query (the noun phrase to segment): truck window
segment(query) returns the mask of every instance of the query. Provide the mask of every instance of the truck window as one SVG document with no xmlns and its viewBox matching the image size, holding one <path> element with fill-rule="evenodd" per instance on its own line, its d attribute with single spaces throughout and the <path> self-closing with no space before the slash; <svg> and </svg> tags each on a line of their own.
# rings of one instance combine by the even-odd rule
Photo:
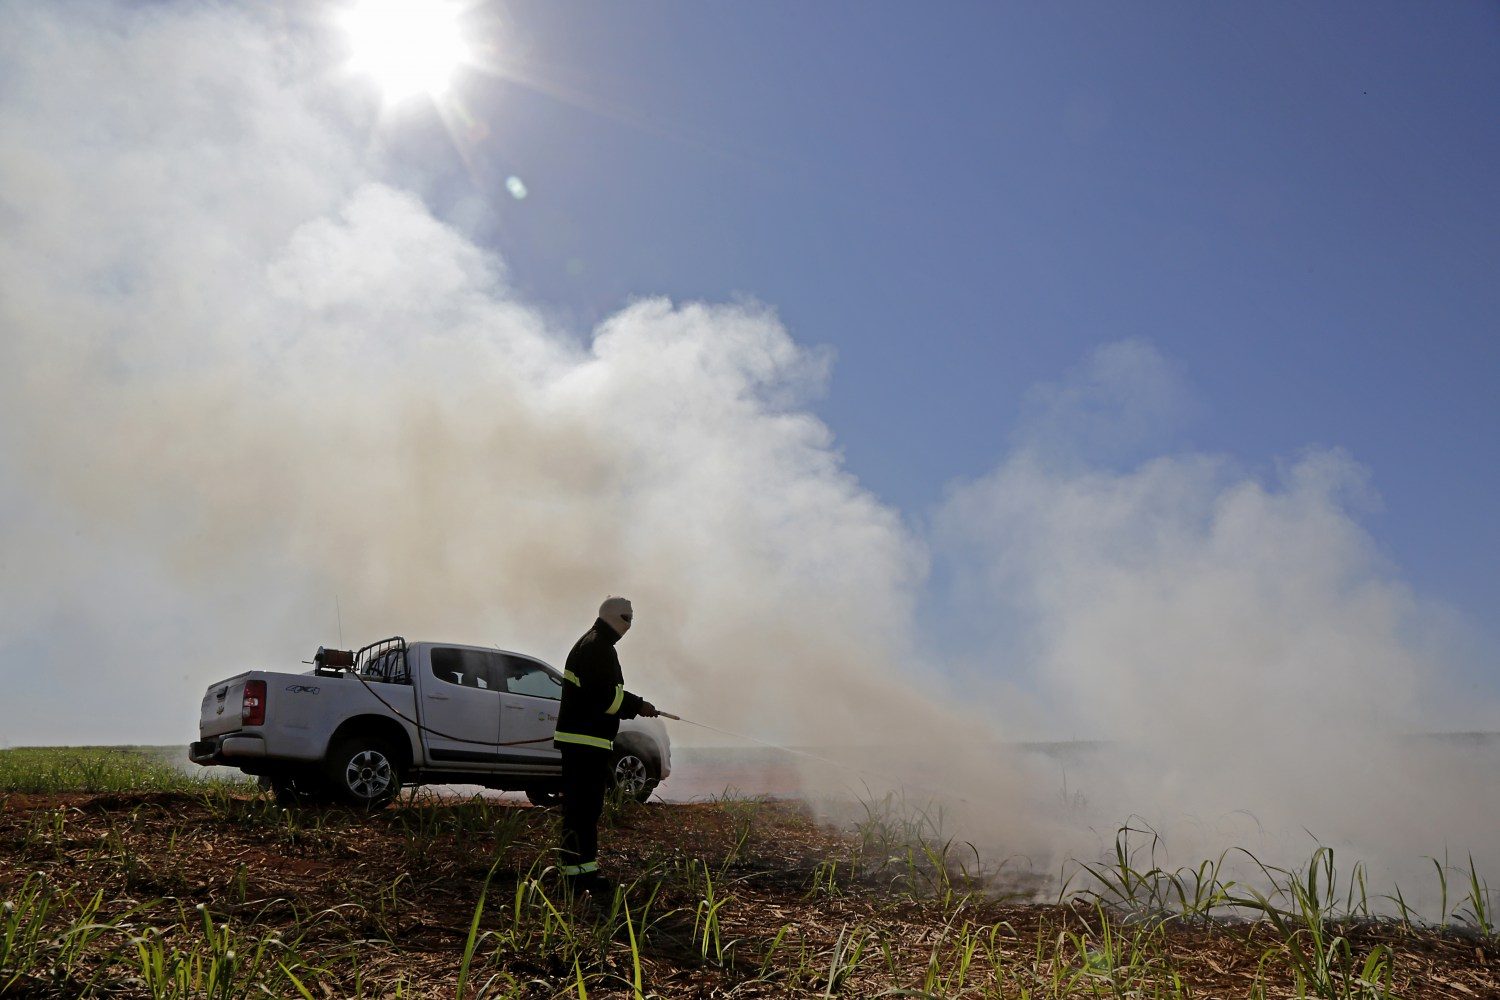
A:
<svg viewBox="0 0 1500 1000">
<path fill-rule="evenodd" d="M 404 648 L 389 649 L 370 658 L 365 662 L 360 670 L 361 675 L 367 678 L 397 683 L 409 683 L 409 677 L 407 673 L 406 652 Z"/>
<path fill-rule="evenodd" d="M 505 673 L 506 689 L 509 693 L 557 700 L 561 699 L 561 683 L 538 663 L 518 657 L 503 656 Z"/>
<path fill-rule="evenodd" d="M 445 647 L 434 647 L 430 653 L 431 671 L 435 677 L 448 683 L 466 687 L 501 691 L 504 678 L 502 666 L 497 655 L 480 650 Z"/>
</svg>

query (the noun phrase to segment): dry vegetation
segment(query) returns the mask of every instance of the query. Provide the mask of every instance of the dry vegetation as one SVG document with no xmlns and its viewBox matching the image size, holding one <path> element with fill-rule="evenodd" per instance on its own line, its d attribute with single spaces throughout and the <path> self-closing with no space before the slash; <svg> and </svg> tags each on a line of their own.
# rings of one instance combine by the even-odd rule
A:
<svg viewBox="0 0 1500 1000">
<path fill-rule="evenodd" d="M 963 846 L 939 839 L 926 817 L 891 802 L 871 803 L 851 829 L 830 832 L 795 805 L 734 798 L 694 805 L 616 803 L 609 811 L 603 861 L 625 888 L 614 900 L 568 900 L 550 868 L 557 818 L 549 811 L 506 802 L 417 799 L 368 817 L 332 810 L 284 811 L 243 785 L 193 783 L 138 755 L 95 759 L 87 776 L 75 763 L 0 753 L 0 787 L 31 790 L 0 793 L 0 995 L 196 997 L 904 996 L 909 997 L 1500 997 L 1497 942 L 1485 912 L 1447 931 L 1334 914 L 1322 855 L 1249 921 L 1226 919 L 1233 902 L 1253 911 L 1255 901 L 1212 879 L 1135 870 L 1126 849 L 1115 868 L 1095 870 L 1087 890 L 1056 906 L 1011 901 L 963 861 Z M 92 783 L 107 792 L 58 791 Z"/>
</svg>

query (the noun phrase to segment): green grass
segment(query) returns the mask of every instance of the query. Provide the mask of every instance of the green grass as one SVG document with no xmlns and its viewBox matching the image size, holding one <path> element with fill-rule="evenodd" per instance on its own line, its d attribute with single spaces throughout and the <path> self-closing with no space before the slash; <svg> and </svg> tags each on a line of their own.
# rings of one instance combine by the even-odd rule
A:
<svg viewBox="0 0 1500 1000">
<path fill-rule="evenodd" d="M 178 792 L 199 789 L 207 785 L 248 783 L 239 773 L 202 768 L 188 762 L 186 748 L 125 746 L 121 747 L 22 747 L 0 750 L 0 792 L 41 793 L 88 792 Z"/>
</svg>

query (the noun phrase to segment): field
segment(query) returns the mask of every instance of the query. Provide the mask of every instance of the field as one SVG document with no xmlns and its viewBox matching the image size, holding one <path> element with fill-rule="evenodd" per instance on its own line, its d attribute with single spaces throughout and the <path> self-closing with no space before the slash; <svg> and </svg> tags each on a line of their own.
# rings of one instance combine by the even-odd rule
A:
<svg viewBox="0 0 1500 1000">
<path fill-rule="evenodd" d="M 822 828 L 799 804 L 728 796 L 690 804 L 612 802 L 605 821 L 603 862 L 624 888 L 613 900 L 568 899 L 551 869 L 556 814 L 509 801 L 418 796 L 370 817 L 337 810 L 285 811 L 244 783 L 198 780 L 145 749 L 0 750 L 0 996 L 31 997 L 773 997 L 1500 997 L 1497 936 L 1487 890 L 1477 872 L 1437 870 L 1452 881 L 1451 919 L 1429 928 L 1405 919 L 1374 919 L 1357 878 L 1343 877 L 1321 851 L 1299 872 L 1268 872 L 1260 891 L 1219 881 L 1214 865 L 1174 872 L 1145 870 L 1125 831 L 1113 866 L 1082 868 L 1055 903 L 1023 902 L 924 812 L 891 799 L 866 802 L 845 829 Z"/>
</svg>

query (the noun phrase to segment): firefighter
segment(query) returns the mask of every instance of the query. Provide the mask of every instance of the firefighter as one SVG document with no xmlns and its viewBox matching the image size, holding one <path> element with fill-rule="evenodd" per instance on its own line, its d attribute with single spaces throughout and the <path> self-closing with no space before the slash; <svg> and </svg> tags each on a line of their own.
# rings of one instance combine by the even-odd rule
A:
<svg viewBox="0 0 1500 1000">
<path fill-rule="evenodd" d="M 658 710 L 650 703 L 624 689 L 621 667 L 614 646 L 630 628 L 634 612 L 628 599 L 610 596 L 601 604 L 596 622 L 576 643 L 566 659 L 563 690 L 553 742 L 562 757 L 563 807 L 560 867 L 570 887 L 605 897 L 612 892 L 613 884 L 599 872 L 597 853 L 597 826 L 612 771 L 614 739 L 621 719 L 658 716 Z"/>
</svg>

